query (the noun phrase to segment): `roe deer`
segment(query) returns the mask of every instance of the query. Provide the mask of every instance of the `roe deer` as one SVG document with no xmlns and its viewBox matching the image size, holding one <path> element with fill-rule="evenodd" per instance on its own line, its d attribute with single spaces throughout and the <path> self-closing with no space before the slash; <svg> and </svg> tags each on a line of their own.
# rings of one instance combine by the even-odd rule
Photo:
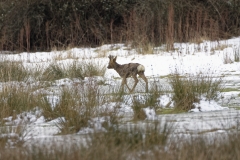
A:
<svg viewBox="0 0 240 160">
<path fill-rule="evenodd" d="M 145 68 L 144 66 L 138 63 L 130 63 L 121 65 L 116 62 L 117 56 L 113 57 L 112 55 L 109 55 L 109 63 L 107 68 L 116 70 L 117 73 L 121 76 L 122 80 L 121 86 L 122 90 L 124 88 L 124 84 L 126 85 L 130 92 L 132 92 L 135 88 L 139 80 L 138 81 L 137 75 L 138 75 L 145 81 L 146 85 L 146 92 L 148 92 L 148 81 L 144 74 Z M 135 81 L 134 85 L 133 86 L 131 90 L 127 84 L 127 79 L 125 79 L 129 77 L 133 77 Z"/>
</svg>

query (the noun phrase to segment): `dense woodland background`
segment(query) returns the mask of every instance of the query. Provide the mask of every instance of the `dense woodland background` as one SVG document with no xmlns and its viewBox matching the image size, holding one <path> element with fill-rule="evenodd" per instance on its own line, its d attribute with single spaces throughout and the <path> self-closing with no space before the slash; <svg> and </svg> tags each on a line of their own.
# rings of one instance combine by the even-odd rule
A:
<svg viewBox="0 0 240 160">
<path fill-rule="evenodd" d="M 0 50 L 21 51 L 47 51 L 55 48 L 60 49 L 64 49 L 68 47 L 85 46 L 94 46 L 108 43 L 129 43 L 136 47 L 148 45 L 155 46 L 163 44 L 167 44 L 167 49 L 172 49 L 173 42 L 199 42 L 204 39 L 213 40 L 217 40 L 240 35 L 240 0 L 0 0 Z"/>
</svg>

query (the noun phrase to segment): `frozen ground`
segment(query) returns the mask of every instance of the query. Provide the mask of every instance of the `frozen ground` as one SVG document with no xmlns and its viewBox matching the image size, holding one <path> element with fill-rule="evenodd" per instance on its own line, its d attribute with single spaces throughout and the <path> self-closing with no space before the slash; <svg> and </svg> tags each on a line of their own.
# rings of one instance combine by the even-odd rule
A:
<svg viewBox="0 0 240 160">
<path fill-rule="evenodd" d="M 69 64 L 75 59 L 87 61 L 96 61 L 103 65 L 108 63 L 108 55 L 113 55 L 118 56 L 117 62 L 121 64 L 135 62 L 143 64 L 146 69 L 145 74 L 151 83 L 156 77 L 160 78 L 161 85 L 168 85 L 166 77 L 177 69 L 181 71 L 181 75 L 194 74 L 201 72 L 211 73 L 217 77 L 222 77 L 226 88 L 234 88 L 234 91 L 222 93 L 222 98 L 219 102 L 211 101 L 212 102 L 201 101 L 197 108 L 192 110 L 187 113 L 163 115 L 157 115 L 154 111 L 149 108 L 144 109 L 147 115 L 147 119 L 136 124 L 142 124 L 151 122 L 151 120 L 155 120 L 172 122 L 175 126 L 174 133 L 178 134 L 195 133 L 220 133 L 239 128 L 238 127 L 240 117 L 239 112 L 236 108 L 239 108 L 240 96 L 240 63 L 233 60 L 235 56 L 240 54 L 240 37 L 227 40 L 211 42 L 209 40 L 199 44 L 188 43 L 180 44 L 178 43 L 174 44 L 175 51 L 165 52 L 164 47 L 158 47 L 154 48 L 154 53 L 145 55 L 139 54 L 128 46 L 122 44 L 106 45 L 96 48 L 74 48 L 70 50 L 64 51 L 41 52 L 33 53 L 7 54 L 0 54 L 1 60 L 23 61 L 25 66 L 29 68 L 36 66 L 45 67 L 52 62 L 57 60 L 61 63 Z M 44 143 L 51 140 L 65 143 L 63 140 L 69 139 L 69 143 L 74 142 L 78 142 L 83 135 L 91 131 L 91 128 L 86 128 L 73 135 L 67 135 L 63 136 L 57 135 L 59 129 L 54 125 L 54 121 L 46 122 L 43 116 L 36 115 L 39 113 L 24 113 L 30 123 L 26 127 L 25 139 L 30 143 L 38 142 Z M 105 77 L 97 77 L 105 80 L 109 87 L 113 86 L 120 82 L 119 75 L 113 70 L 107 70 Z M 57 90 L 58 86 L 63 85 L 72 85 L 75 80 L 65 79 L 57 81 L 52 88 Z M 121 106 L 125 113 L 126 117 L 131 117 L 132 113 L 130 106 Z M 165 95 L 159 98 L 164 105 L 169 102 L 169 95 Z M 144 82 L 141 80 L 136 89 L 136 96 L 141 89 Z M 19 120 L 12 121 L 10 117 L 6 117 L 10 124 L 18 124 Z M 55 103 L 56 97 L 52 97 L 49 93 L 49 97 Z M 101 123 L 97 119 L 93 122 L 100 128 L 97 124 Z M 88 79 L 83 80 L 86 84 Z"/>
</svg>

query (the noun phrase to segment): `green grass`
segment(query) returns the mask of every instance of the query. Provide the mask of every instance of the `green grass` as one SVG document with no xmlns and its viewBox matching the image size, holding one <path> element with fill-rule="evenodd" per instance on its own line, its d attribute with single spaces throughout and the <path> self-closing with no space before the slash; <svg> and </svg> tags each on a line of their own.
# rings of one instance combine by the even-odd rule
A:
<svg viewBox="0 0 240 160">
<path fill-rule="evenodd" d="M 229 108 L 232 108 L 236 110 L 240 110 L 240 106 L 229 106 Z"/>
<path fill-rule="evenodd" d="M 238 88 L 225 88 L 220 91 L 222 92 L 229 92 L 236 91 L 240 91 Z"/>
<path fill-rule="evenodd" d="M 155 113 L 158 114 L 174 114 L 185 113 L 185 111 L 181 110 L 177 110 L 173 108 L 162 108 L 164 109 L 160 109 Z"/>
</svg>

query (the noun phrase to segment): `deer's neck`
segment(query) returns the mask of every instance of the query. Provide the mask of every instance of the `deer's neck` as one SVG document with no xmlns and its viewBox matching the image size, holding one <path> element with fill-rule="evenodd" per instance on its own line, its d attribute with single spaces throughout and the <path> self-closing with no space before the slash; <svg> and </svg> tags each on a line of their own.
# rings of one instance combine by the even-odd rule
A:
<svg viewBox="0 0 240 160">
<path fill-rule="evenodd" d="M 114 70 L 118 71 L 121 67 L 123 65 L 121 65 L 116 62 L 115 62 L 114 66 Z"/>
<path fill-rule="evenodd" d="M 121 65 L 117 63 L 115 63 L 114 67 L 114 71 L 115 69 L 117 73 L 122 77 L 124 77 L 126 73 L 125 73 L 123 69 L 124 67 L 124 65 Z"/>
</svg>

